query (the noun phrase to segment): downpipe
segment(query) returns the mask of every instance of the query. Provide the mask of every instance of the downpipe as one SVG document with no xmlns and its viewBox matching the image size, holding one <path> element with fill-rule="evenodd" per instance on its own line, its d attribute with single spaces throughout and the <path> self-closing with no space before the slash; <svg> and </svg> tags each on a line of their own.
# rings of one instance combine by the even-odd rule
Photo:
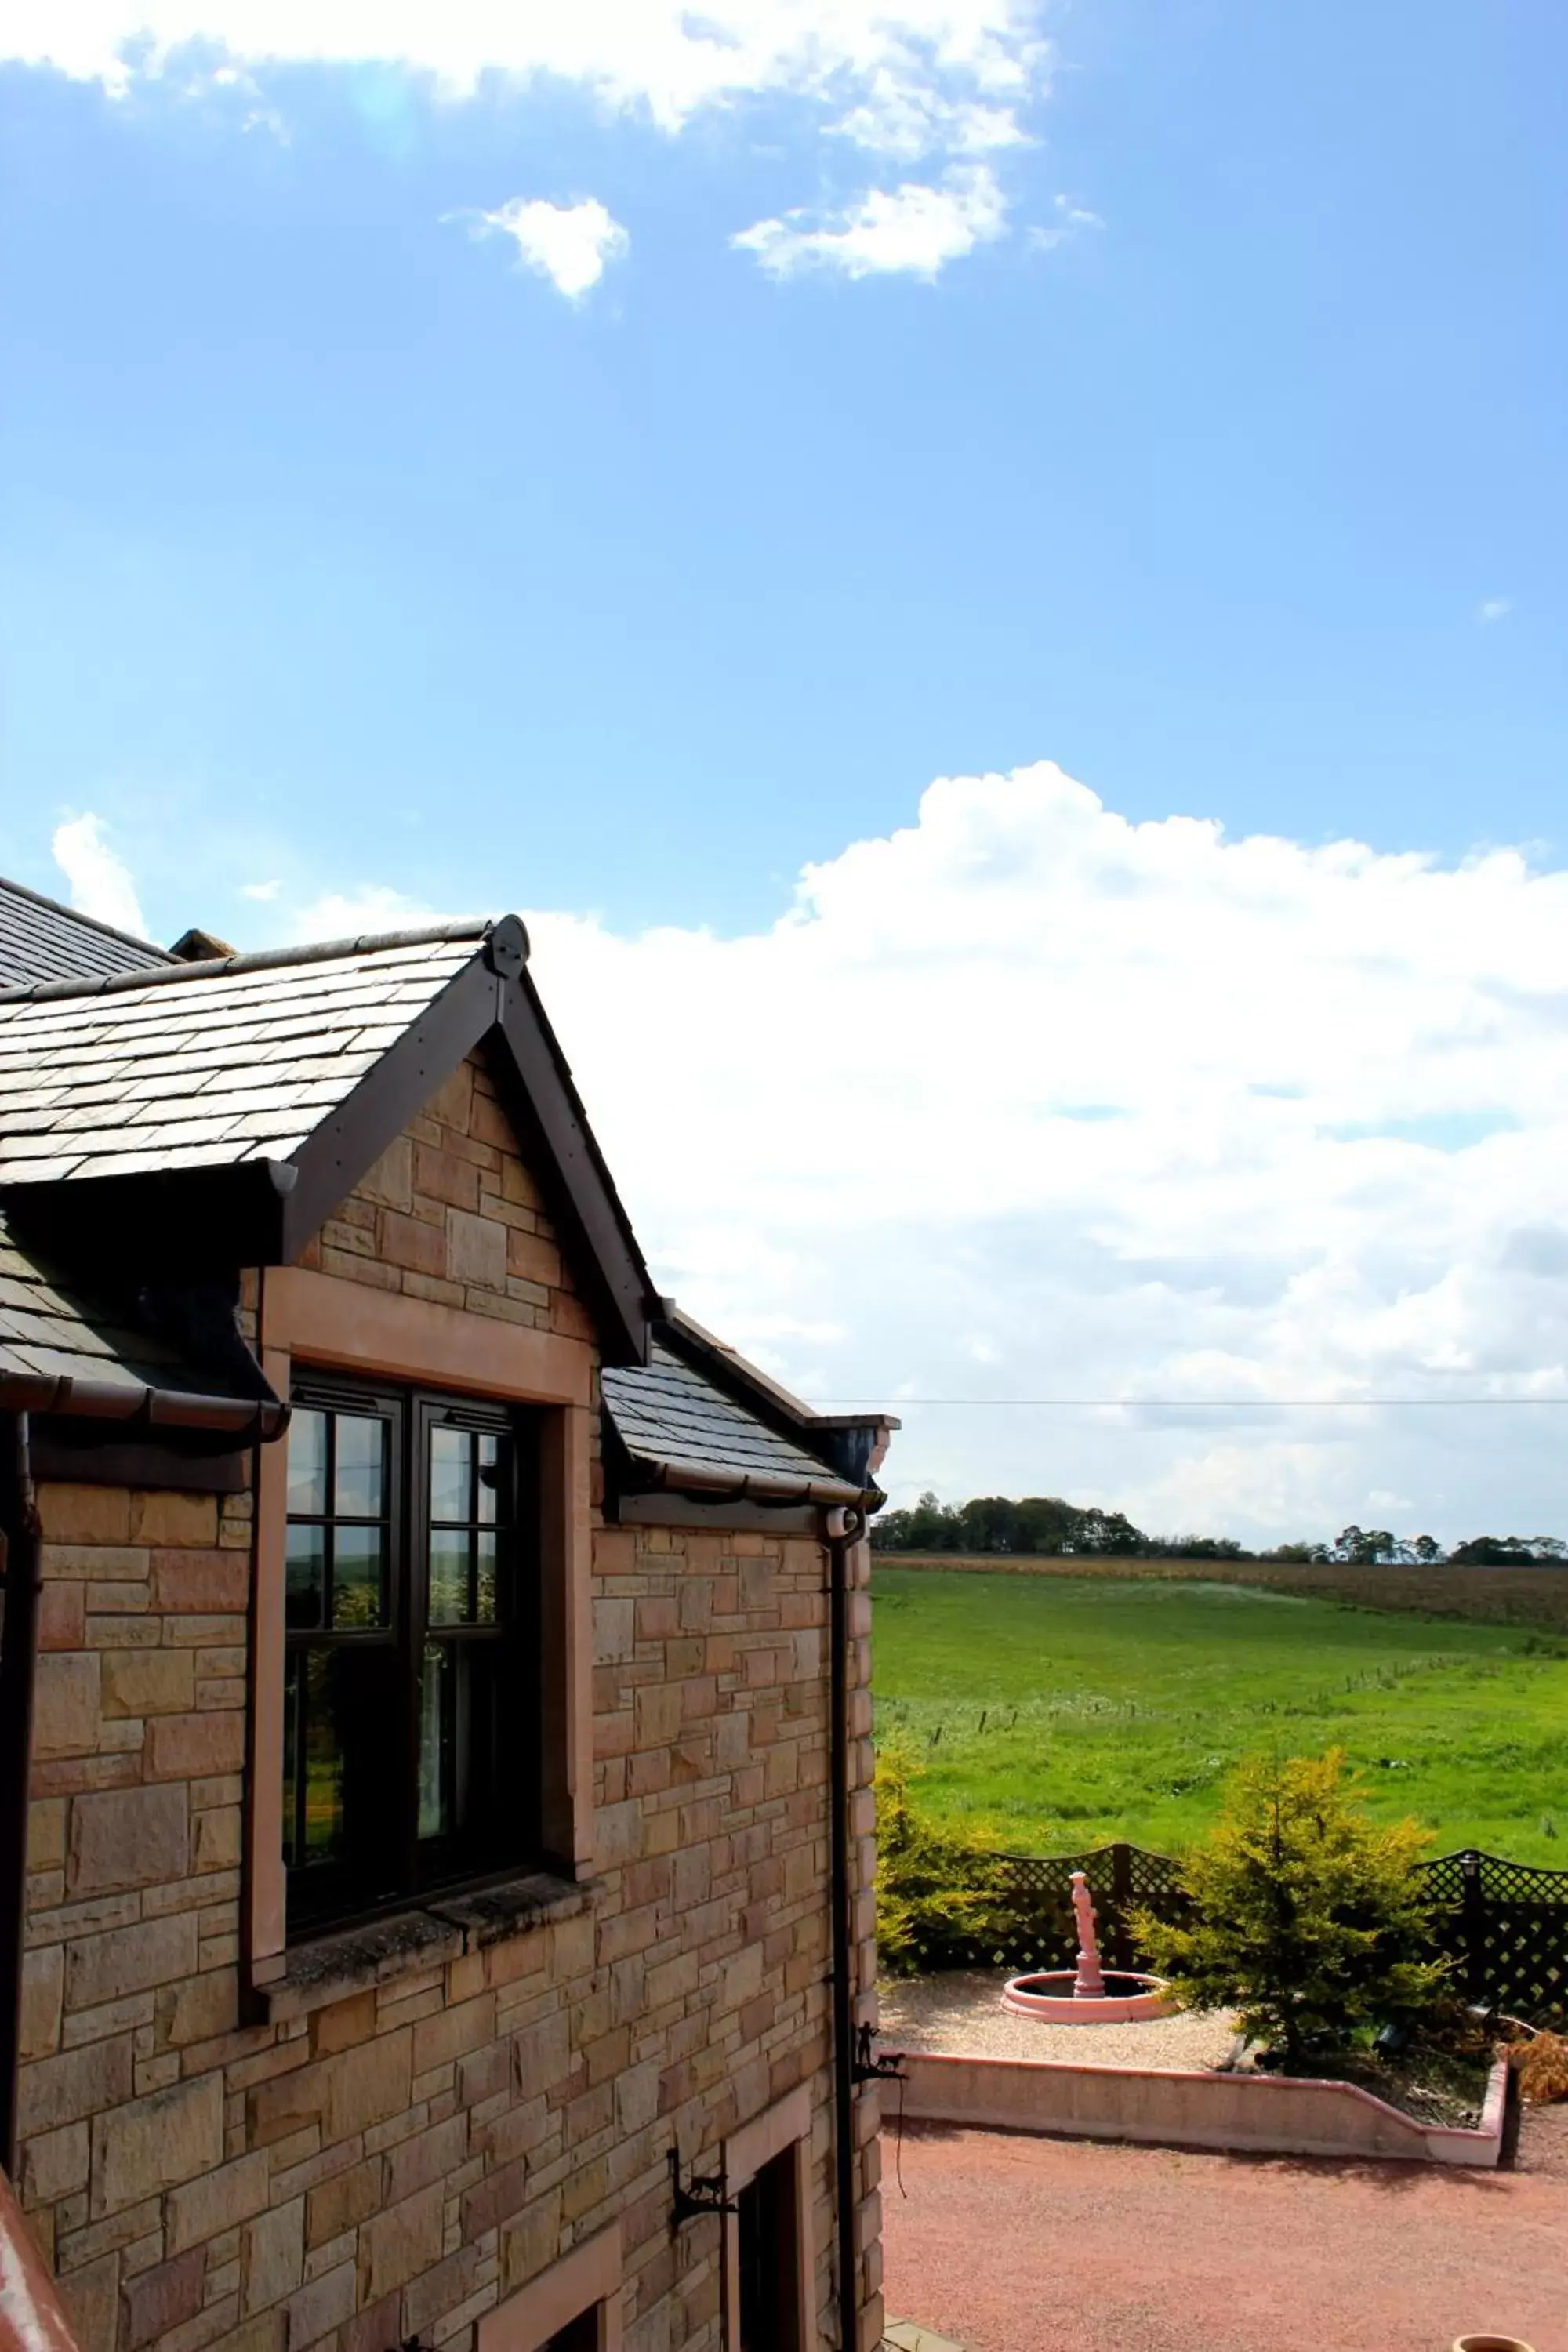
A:
<svg viewBox="0 0 1568 2352">
<path fill-rule="evenodd" d="M 41 1580 L 41 1527 L 32 1476 L 28 1414 L 0 1413 L 0 1562 L 5 1604 L 3 1642 L 0 1645 L 0 2168 L 14 2175 L 16 2164 L 28 1832 L 30 1762 Z"/>
<path fill-rule="evenodd" d="M 840 2352 L 858 2352 L 858 2262 L 855 2184 L 856 2046 L 853 2027 L 853 1952 L 850 1882 L 848 1685 L 848 1553 L 865 1531 L 865 1514 L 856 1509 L 834 1508 L 824 1515 L 824 1540 L 828 1568 L 830 1685 L 829 1708 L 831 1991 L 835 2127 L 836 2199 Z"/>
</svg>

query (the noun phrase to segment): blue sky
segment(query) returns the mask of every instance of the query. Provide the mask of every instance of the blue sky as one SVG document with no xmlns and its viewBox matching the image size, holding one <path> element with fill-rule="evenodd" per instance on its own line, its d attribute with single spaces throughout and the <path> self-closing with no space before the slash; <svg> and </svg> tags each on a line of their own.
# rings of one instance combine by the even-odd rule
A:
<svg viewBox="0 0 1568 2352">
<path fill-rule="evenodd" d="M 823 106 L 784 87 L 697 111 L 677 133 L 558 79 L 447 100 L 393 66 L 250 62 L 250 88 L 201 86 L 189 51 L 121 95 L 34 65 L 0 76 L 7 219 L 5 854 L 45 879 L 52 811 L 91 804 L 132 840 L 162 923 L 241 921 L 226 898 L 258 858 L 379 877 L 455 901 L 503 871 L 513 897 L 598 907 L 617 920 L 750 923 L 778 908 L 800 864 L 906 819 L 929 777 L 1055 757 L 1130 816 L 1194 808 L 1229 825 L 1459 852 L 1479 837 L 1562 839 L 1565 495 L 1568 473 L 1561 268 L 1567 167 L 1557 135 L 1568 26 L 1552 7 L 1094 4 L 1042 16 L 1055 51 L 1018 115 L 1036 143 L 996 153 L 1009 233 L 921 277 L 768 276 L 728 238 L 757 219 L 941 171 L 851 150 Z M 578 303 L 448 216 L 519 198 L 588 194 L 626 227 L 631 248 Z M 167 829 L 203 836 L 199 910 L 165 861 Z M 1062 195 L 1100 221 L 1042 251 Z"/>
<path fill-rule="evenodd" d="M 1059 765 L 1154 854 L 1167 961 L 1148 984 L 1200 1002 L 1183 894 L 1212 854 L 1171 818 L 1282 837 L 1286 866 L 1213 864 L 1195 901 L 1262 888 L 1247 919 L 1310 987 L 1324 845 L 1359 840 L 1383 862 L 1340 864 L 1332 937 L 1363 960 L 1384 919 L 1398 932 L 1348 1028 L 1380 1033 L 1378 991 L 1461 984 L 1429 963 L 1432 907 L 1481 941 L 1463 988 L 1534 1009 L 1486 1069 L 1420 1055 L 1414 1014 L 1363 1084 L 1281 1076 L 1260 1047 L 1226 1079 L 1301 1130 L 1384 1250 L 1436 1176 L 1474 1197 L 1483 1152 L 1541 1156 L 1562 1076 L 1551 910 L 1563 866 L 1568 433 L 1563 283 L 1568 24 L 1557 7 L 1098 0 L 1038 10 L 999 0 L 724 0 L 699 24 L 657 0 L 388 5 L 374 58 L 345 0 L 16 0 L 0 34 L 4 310 L 0 866 L 43 888 L 66 887 L 51 845 L 61 823 L 96 816 L 73 887 L 169 937 L 193 919 L 245 943 L 361 915 L 515 904 L 556 913 L 585 1055 L 611 1104 L 624 1085 L 605 975 L 653 925 L 764 948 L 777 922 L 878 921 L 862 877 L 918 875 L 858 1018 L 895 1022 L 921 920 L 965 931 L 964 859 L 1037 874 L 1047 845 L 1115 907 L 1121 849 L 1081 849 L 1083 802 L 1019 784 L 1031 840 L 983 793 L 949 834 L 958 863 L 931 883 L 929 782 Z M 715 1276 L 716 1234 L 634 1170 L 629 1187 L 701 1300 L 803 1381 L 947 1392 L 989 1361 L 1005 1393 L 1057 1392 L 1076 1367 L 993 1334 L 1017 1273 L 989 1255 L 1020 1202 L 977 1197 L 943 1231 L 980 1290 L 918 1332 L 835 1315 L 868 1222 L 847 1197 L 819 1255 L 796 1234 L 772 1276 L 743 1249 Z M 1091 1257 L 1093 1211 L 1053 1193 L 1061 1124 L 1099 1133 L 1091 1204 L 1133 1127 L 1150 1149 L 1119 1165 L 1130 1188 L 1193 1164 L 1175 1112 L 1126 1041 L 1054 1095 L 1047 1045 L 1016 1081 L 1048 1123 L 1021 1146 L 1065 1256 Z M 1385 1255 L 1336 1355 L 1280 1368 L 1285 1384 L 1354 1382 L 1374 1315 L 1473 1263 L 1518 1268 L 1508 1235 L 1557 1213 L 1499 1181 L 1497 1233 L 1434 1225 L 1426 1276 Z M 973 1026 L 1009 1017 L 982 927 L 931 1062 L 961 1068 Z M 1485 1376 L 1568 1384 L 1561 1276 L 1546 1276 L 1521 1353 Z M 1476 1378 L 1489 1345 L 1468 1336 L 1387 1344 L 1378 1380 Z M 1142 1358 L 1130 1331 L 1095 1379 L 1187 1392 L 1194 1373 Z M 1092 1032 L 1109 990 L 1089 935 L 1059 1012 Z M 730 1199 L 736 1231 L 790 1223 L 756 1170 Z M 1244 1507 L 1221 1471 L 1152 1496 L 1148 1507 Z M 1479 881 L 1475 850 L 1525 844 L 1535 883 Z M 1341 1244 L 1318 1195 L 1289 1252 L 1323 1266 Z M 1254 1517 L 1338 1507 L 1333 1481 L 1245 1502 Z M 1465 886 L 1444 899 L 1394 887 L 1418 852 Z M 983 1462 L 966 1439 L 950 1476 L 1029 1481 L 1031 1459 Z M 700 1026 L 706 1007 L 672 985 L 660 1017 Z M 867 1034 L 827 1077 L 850 1087 L 877 1048 Z M 1355 1151 L 1406 1154 L 1367 1189 Z M 1044 877 L 1033 920 L 1069 919 Z M 910 1096 L 910 1135 L 946 1112 Z"/>
</svg>

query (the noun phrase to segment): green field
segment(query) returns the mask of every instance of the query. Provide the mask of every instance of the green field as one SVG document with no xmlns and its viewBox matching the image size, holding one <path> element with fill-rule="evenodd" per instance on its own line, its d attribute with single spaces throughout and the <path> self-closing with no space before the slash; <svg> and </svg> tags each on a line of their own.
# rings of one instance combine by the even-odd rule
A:
<svg viewBox="0 0 1568 2352">
<path fill-rule="evenodd" d="M 1436 1852 L 1470 1844 L 1545 1866 L 1568 1868 L 1568 1638 L 1551 1631 L 1365 1611 L 1327 1601 L 1236 1584 L 913 1570 L 878 1563 L 874 1577 L 878 1737 L 903 1733 L 929 1767 L 922 1795 L 942 1815 L 986 1823 L 1009 1851 L 1061 1853 L 1121 1837 L 1154 1850 L 1180 1853 L 1215 1817 L 1228 1766 L 1248 1750 L 1311 1755 L 1339 1744 L 1363 1770 L 1369 1808 L 1381 1816 L 1413 1814 L 1437 1832 Z"/>
</svg>

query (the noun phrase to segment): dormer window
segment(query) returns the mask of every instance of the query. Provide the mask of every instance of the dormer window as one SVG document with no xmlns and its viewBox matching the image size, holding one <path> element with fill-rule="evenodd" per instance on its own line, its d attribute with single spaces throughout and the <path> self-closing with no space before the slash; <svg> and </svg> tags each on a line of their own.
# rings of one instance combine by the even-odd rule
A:
<svg viewBox="0 0 1568 2352">
<path fill-rule="evenodd" d="M 310 1377 L 297 1381 L 289 1437 L 283 1826 L 289 1932 L 362 1916 L 532 1861 L 539 1852 L 538 1416 L 465 1399 Z"/>
</svg>

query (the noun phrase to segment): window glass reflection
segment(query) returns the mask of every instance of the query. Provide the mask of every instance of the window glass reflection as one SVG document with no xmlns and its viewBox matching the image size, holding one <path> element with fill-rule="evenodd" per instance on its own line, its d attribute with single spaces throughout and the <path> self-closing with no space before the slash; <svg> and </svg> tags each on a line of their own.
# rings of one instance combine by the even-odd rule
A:
<svg viewBox="0 0 1568 2352">
<path fill-rule="evenodd" d="M 502 1514 L 498 1507 L 500 1499 L 500 1491 L 505 1463 L 505 1442 L 498 1433 L 488 1433 L 479 1435 L 478 1481 L 476 1516 L 480 1522 L 492 1523 Z"/>
<path fill-rule="evenodd" d="M 285 1597 L 285 1618 L 288 1627 L 301 1630 L 317 1630 L 323 1622 L 325 1580 L 325 1546 L 323 1529 L 310 1525 L 290 1524 L 287 1529 Z"/>
<path fill-rule="evenodd" d="M 288 1453 L 288 1512 L 318 1516 L 326 1510 L 326 1415 L 319 1411 L 297 1407 L 291 1415 L 287 1440 Z"/>
<path fill-rule="evenodd" d="M 382 1528 L 341 1525 L 334 1529 L 331 1620 L 334 1630 L 353 1630 L 382 1626 L 387 1622 L 385 1597 L 385 1538 Z"/>
<path fill-rule="evenodd" d="M 434 1624 L 456 1624 L 470 1621 L 469 1578 L 469 1540 L 468 1534 L 463 1530 L 433 1529 L 430 1537 L 429 1622 Z"/>
<path fill-rule="evenodd" d="M 470 1517 L 472 1433 L 461 1429 L 437 1427 L 430 1431 L 430 1516 L 437 1521 L 467 1521 Z"/>
<path fill-rule="evenodd" d="M 378 1517 L 384 1512 L 387 1425 L 381 1418 L 342 1414 L 334 1415 L 336 1454 L 334 1510 L 339 1517 Z"/>
<path fill-rule="evenodd" d="M 480 1531 L 475 1538 L 477 1557 L 476 1566 L 475 1618 L 480 1623 L 494 1624 L 498 1619 L 498 1544 L 496 1535 Z"/>
<path fill-rule="evenodd" d="M 334 1654 L 329 1650 L 312 1650 L 305 1653 L 302 1696 L 304 1765 L 302 1844 L 306 1863 L 331 1859 L 341 1848 L 343 1824 L 343 1727 L 339 1718 L 339 1678 Z"/>
<path fill-rule="evenodd" d="M 418 1806 L 418 1837 L 423 1840 L 448 1834 L 452 1827 L 451 1769 L 455 1724 L 455 1659 L 444 1644 L 427 1643 L 424 1654 L 420 1706 Z"/>
</svg>

